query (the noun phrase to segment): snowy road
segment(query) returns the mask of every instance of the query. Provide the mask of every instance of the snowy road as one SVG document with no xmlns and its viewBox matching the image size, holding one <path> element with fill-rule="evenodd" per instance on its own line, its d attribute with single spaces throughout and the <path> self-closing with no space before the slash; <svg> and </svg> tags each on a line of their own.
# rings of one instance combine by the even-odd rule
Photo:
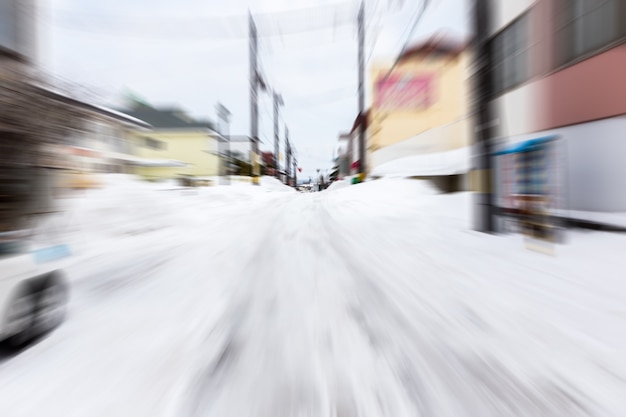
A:
<svg viewBox="0 0 626 417">
<path fill-rule="evenodd" d="M 181 196 L 158 202 L 165 210 L 152 212 L 154 219 L 168 218 L 167 223 L 122 236 L 102 233 L 93 243 L 83 239 L 84 251 L 71 269 L 73 296 L 67 321 L 55 334 L 17 356 L 0 358 L 0 416 L 165 416 L 170 417 L 389 416 L 459 417 L 524 416 L 626 416 L 626 336 L 626 286 L 621 282 L 625 261 L 619 258 L 625 239 L 602 234 L 603 250 L 591 251 L 598 236 L 564 246 L 555 258 L 524 251 L 517 239 L 481 235 L 467 230 L 468 195 L 438 196 L 411 181 L 389 181 L 318 193 L 255 192 Z M 100 230 L 92 217 L 79 223 Z M 83 235 L 93 236 L 92 229 L 83 229 Z"/>
</svg>

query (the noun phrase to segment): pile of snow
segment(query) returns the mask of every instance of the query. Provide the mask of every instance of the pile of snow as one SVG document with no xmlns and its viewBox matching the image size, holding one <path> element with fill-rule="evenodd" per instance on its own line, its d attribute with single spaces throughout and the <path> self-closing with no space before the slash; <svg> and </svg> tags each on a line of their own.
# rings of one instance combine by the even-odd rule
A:
<svg viewBox="0 0 626 417">
<path fill-rule="evenodd" d="M 262 188 L 269 191 L 284 192 L 295 192 L 294 189 L 284 184 L 276 178 L 268 176 L 262 176 L 261 179 L 260 184 Z"/>
<path fill-rule="evenodd" d="M 340 189 L 340 193 L 334 193 L 336 198 L 354 201 L 395 201 L 412 200 L 418 197 L 437 195 L 441 192 L 430 182 L 426 180 L 415 180 L 391 178 L 381 178 L 381 179 L 364 182 Z"/>
<path fill-rule="evenodd" d="M 372 170 L 371 176 L 376 177 L 403 177 L 426 176 L 454 175 L 466 173 L 470 170 L 470 149 L 466 147 L 446 152 L 416 155 L 401 158 L 379 165 Z"/>
<path fill-rule="evenodd" d="M 103 186 L 98 189 L 88 190 L 70 201 L 69 213 L 72 218 L 72 223 L 79 228 L 85 239 L 94 240 L 101 238 L 136 234 L 168 227 L 175 223 L 177 203 L 172 194 L 165 193 L 154 189 L 154 184 L 148 183 L 134 176 L 115 174 L 101 175 L 98 179 Z"/>
<path fill-rule="evenodd" d="M 326 189 L 329 191 L 342 189 L 350 186 L 351 185 L 349 181 L 343 180 L 338 180 L 331 183 L 331 185 Z"/>
</svg>

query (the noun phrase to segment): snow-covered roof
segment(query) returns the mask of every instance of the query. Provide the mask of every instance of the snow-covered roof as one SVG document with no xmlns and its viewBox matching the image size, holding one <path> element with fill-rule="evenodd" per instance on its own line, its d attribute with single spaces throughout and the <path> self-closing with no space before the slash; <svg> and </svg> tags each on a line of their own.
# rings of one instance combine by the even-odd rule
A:
<svg viewBox="0 0 626 417">
<path fill-rule="evenodd" d="M 108 115 L 118 118 L 122 121 L 148 129 L 153 128 L 150 124 L 140 119 L 119 111 L 106 107 L 93 104 L 89 104 L 94 108 L 99 110 L 106 115 L 108 112 Z"/>
<path fill-rule="evenodd" d="M 401 158 L 390 161 L 375 167 L 372 171 L 371 176 L 377 177 L 394 176 L 402 177 L 425 176 L 438 176 L 453 175 L 467 173 L 470 168 L 470 148 L 464 147 L 455 150 L 444 152 L 415 155 Z"/>
<path fill-rule="evenodd" d="M 41 91 L 53 96 L 54 98 L 66 101 L 106 116 L 111 117 L 123 122 L 141 127 L 141 128 L 148 129 L 153 128 L 150 124 L 140 119 L 131 116 L 122 112 L 117 111 L 110 108 L 86 102 L 71 96 L 67 93 L 58 88 L 40 83 L 35 84 Z"/>
<path fill-rule="evenodd" d="M 131 165 L 143 167 L 184 167 L 188 165 L 188 164 L 182 161 L 165 159 L 159 159 L 143 158 L 133 155 L 121 153 L 107 152 L 103 152 L 102 155 L 107 158 L 116 160 L 123 161 Z"/>
<path fill-rule="evenodd" d="M 132 165 L 143 167 L 164 167 L 162 168 L 171 167 L 171 168 L 178 167 L 184 167 L 188 165 L 187 163 L 180 161 L 176 160 L 156 159 L 142 159 L 138 161 L 134 161 L 128 162 Z"/>
</svg>

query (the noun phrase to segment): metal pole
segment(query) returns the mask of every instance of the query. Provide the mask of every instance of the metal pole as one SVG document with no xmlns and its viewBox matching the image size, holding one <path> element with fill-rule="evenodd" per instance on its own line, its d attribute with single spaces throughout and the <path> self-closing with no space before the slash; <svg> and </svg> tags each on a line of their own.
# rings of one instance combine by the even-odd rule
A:
<svg viewBox="0 0 626 417">
<path fill-rule="evenodd" d="M 360 120 L 359 129 L 359 163 L 360 167 L 359 172 L 364 175 L 366 172 L 366 154 L 365 119 L 364 115 L 365 109 L 365 85 L 364 87 L 365 77 L 364 48 L 365 48 L 364 7 L 364 2 L 362 0 L 358 14 L 358 92 L 359 96 L 358 101 L 359 111 L 358 116 Z"/>
<path fill-rule="evenodd" d="M 275 176 L 278 180 L 280 178 L 279 169 L 279 120 L 278 122 L 279 114 L 279 106 L 283 105 L 282 96 L 274 91 L 273 95 L 273 99 L 274 115 L 273 113 L 274 121 L 274 158 Z"/>
<path fill-rule="evenodd" d="M 251 150 L 251 159 L 253 184 L 258 184 L 257 172 L 258 160 L 258 88 L 259 80 L 257 55 L 258 47 L 257 30 L 252 15 L 249 13 L 249 41 L 250 79 L 250 119 L 251 139 L 252 143 Z"/>
<path fill-rule="evenodd" d="M 473 162 L 473 172 L 476 183 L 471 187 L 475 190 L 474 201 L 475 216 L 474 221 L 474 228 L 479 231 L 488 232 L 495 232 L 495 214 L 492 189 L 491 185 L 493 172 L 492 149 L 491 141 L 494 124 L 494 118 L 488 102 L 492 97 L 491 60 L 488 29 L 490 25 L 489 6 L 488 0 L 474 0 L 475 45 L 476 61 L 474 80 L 475 125 L 476 123 Z"/>
<path fill-rule="evenodd" d="M 291 147 L 289 141 L 289 133 L 288 128 L 285 123 L 284 129 L 285 139 L 285 157 L 286 155 L 285 163 L 286 179 L 286 183 L 289 185 L 291 181 Z"/>
<path fill-rule="evenodd" d="M 219 153 L 219 148 L 223 147 L 219 145 L 218 152 L 223 165 L 222 174 L 224 177 L 224 184 L 229 184 L 230 182 L 229 174 L 230 164 L 230 147 L 229 124 L 231 113 L 227 108 L 220 103 L 217 103 L 216 107 L 219 124 L 218 132 L 224 140 L 224 145 L 225 151 Z M 217 143 L 221 144 L 222 140 Z M 226 135 L 223 133 L 226 132 Z"/>
</svg>

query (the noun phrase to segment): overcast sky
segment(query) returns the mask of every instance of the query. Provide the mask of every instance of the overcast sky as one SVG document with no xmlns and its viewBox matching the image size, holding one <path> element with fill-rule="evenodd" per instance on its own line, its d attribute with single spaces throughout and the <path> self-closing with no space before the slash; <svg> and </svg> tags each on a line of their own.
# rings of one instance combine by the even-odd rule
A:
<svg viewBox="0 0 626 417">
<path fill-rule="evenodd" d="M 330 169 L 339 133 L 350 129 L 357 112 L 357 42 L 356 19 L 358 1 L 326 0 L 308 1 L 278 0 L 110 0 L 99 2 L 84 0 L 42 0 L 41 63 L 46 70 L 60 77 L 93 89 L 105 104 L 115 105 L 127 90 L 155 105 L 177 105 L 195 116 L 215 119 L 215 104 L 221 101 L 232 113 L 230 132 L 234 134 L 249 134 L 249 71 L 247 13 L 252 12 L 258 27 L 261 70 L 271 87 L 282 94 L 285 104 L 281 111 L 281 151 L 284 145 L 283 125 L 288 124 L 291 141 L 297 149 L 299 164 L 303 169 L 302 177 L 312 176 L 317 168 Z M 366 5 L 366 56 L 370 63 L 394 60 L 405 41 L 422 0 L 367 0 Z M 412 41 L 418 41 L 436 32 L 442 32 L 458 38 L 468 35 L 468 0 L 431 0 L 431 5 L 411 37 Z M 262 149 L 273 150 L 273 135 L 271 94 L 261 94 L 260 107 Z"/>
</svg>

